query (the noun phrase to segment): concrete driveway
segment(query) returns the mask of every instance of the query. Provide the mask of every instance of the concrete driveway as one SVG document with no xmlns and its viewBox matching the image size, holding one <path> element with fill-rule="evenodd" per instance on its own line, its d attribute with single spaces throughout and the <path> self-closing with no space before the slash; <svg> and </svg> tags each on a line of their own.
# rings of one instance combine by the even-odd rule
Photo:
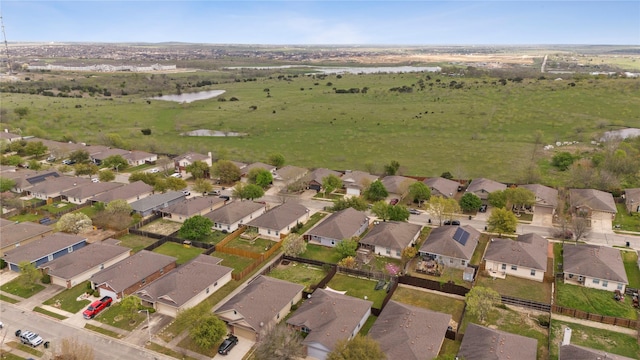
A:
<svg viewBox="0 0 640 360">
<path fill-rule="evenodd" d="M 225 360 L 242 360 L 244 357 L 251 349 L 255 343 L 254 341 L 238 336 L 239 341 L 237 345 L 230 351 L 228 355 L 224 355 L 216 354 L 212 359 Z"/>
</svg>

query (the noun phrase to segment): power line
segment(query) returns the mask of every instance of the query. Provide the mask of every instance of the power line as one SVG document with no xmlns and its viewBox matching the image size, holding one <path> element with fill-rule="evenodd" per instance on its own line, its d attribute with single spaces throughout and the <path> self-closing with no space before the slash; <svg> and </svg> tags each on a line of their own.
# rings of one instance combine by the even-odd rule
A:
<svg viewBox="0 0 640 360">
<path fill-rule="evenodd" d="M 7 40 L 6 36 L 4 23 L 2 15 L 0 13 L 0 24 L 2 32 L 5 48 L 6 56 L 7 58 L 8 72 L 10 76 L 12 73 L 12 66 L 9 53 L 9 49 Z"/>
</svg>

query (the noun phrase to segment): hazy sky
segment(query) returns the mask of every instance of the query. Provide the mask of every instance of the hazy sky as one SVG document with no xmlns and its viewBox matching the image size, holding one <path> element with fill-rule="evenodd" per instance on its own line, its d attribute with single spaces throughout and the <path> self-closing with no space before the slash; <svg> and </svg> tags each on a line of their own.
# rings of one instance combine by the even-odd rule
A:
<svg viewBox="0 0 640 360">
<path fill-rule="evenodd" d="M 0 7 L 8 41 L 97 42 L 165 42 L 172 41 L 221 44 L 368 44 L 391 45 L 486 44 L 589 44 L 640 45 L 640 1 L 390 1 L 208 1 L 165 1 L 161 0 L 115 1 L 60 1 L 0 0 Z"/>
</svg>

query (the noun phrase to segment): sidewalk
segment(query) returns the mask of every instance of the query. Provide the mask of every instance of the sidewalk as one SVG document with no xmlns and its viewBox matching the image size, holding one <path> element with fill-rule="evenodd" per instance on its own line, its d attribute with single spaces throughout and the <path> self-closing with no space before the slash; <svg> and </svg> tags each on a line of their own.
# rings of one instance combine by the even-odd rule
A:
<svg viewBox="0 0 640 360">
<path fill-rule="evenodd" d="M 612 325 L 587 320 L 579 319 L 571 317 L 553 313 L 551 313 L 551 319 L 566 322 L 578 324 L 590 327 L 621 333 L 633 336 L 637 336 L 638 332 L 633 329 Z"/>
</svg>

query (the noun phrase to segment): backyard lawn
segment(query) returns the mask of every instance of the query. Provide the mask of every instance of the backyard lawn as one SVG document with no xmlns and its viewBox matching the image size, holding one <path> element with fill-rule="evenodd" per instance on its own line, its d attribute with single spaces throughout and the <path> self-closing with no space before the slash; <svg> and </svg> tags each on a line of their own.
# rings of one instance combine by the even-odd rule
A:
<svg viewBox="0 0 640 360">
<path fill-rule="evenodd" d="M 85 281 L 69 289 L 65 290 L 44 302 L 43 304 L 56 307 L 57 305 L 61 309 L 71 313 L 76 313 L 81 310 L 90 303 L 92 298 L 88 299 L 78 300 L 78 298 L 88 290 L 89 281 Z"/>
<path fill-rule="evenodd" d="M 159 219 L 148 224 L 140 228 L 141 231 L 145 231 L 157 234 L 165 235 L 169 235 L 177 231 L 181 228 L 182 224 L 174 221 L 167 220 L 163 218 L 164 219 Z"/>
<path fill-rule="evenodd" d="M 291 262 L 287 265 L 280 265 L 269 272 L 268 276 L 287 281 L 303 285 L 305 286 L 307 291 L 311 289 L 311 286 L 318 284 L 327 274 L 322 268 L 302 263 Z"/>
<path fill-rule="evenodd" d="M 177 264 L 180 265 L 185 263 L 203 253 L 204 249 L 199 248 L 191 246 L 186 248 L 185 245 L 172 242 L 167 242 L 152 251 L 154 252 L 170 256 L 177 258 Z"/>
<path fill-rule="evenodd" d="M 299 234 L 303 234 L 310 229 L 317 223 L 327 215 L 327 213 L 322 212 L 318 212 L 310 216 L 310 219 L 296 232 Z"/>
<path fill-rule="evenodd" d="M 214 230 L 209 236 L 203 239 L 199 240 L 201 242 L 211 244 L 217 244 L 229 235 L 228 233 L 222 233 L 224 232 Z"/>
<path fill-rule="evenodd" d="M 448 296 L 436 294 L 432 292 L 423 291 L 402 286 L 398 286 L 391 299 L 395 301 L 435 311 L 452 315 L 452 319 L 458 324 L 461 320 L 464 308 L 464 300 L 459 300 Z"/>
<path fill-rule="evenodd" d="M 566 284 L 561 281 L 556 281 L 556 304 L 565 307 L 581 310 L 586 312 L 609 316 L 633 319 L 637 319 L 637 312 L 632 306 L 632 301 L 631 296 L 626 296 L 624 301 L 616 301 L 613 297 L 613 292 L 609 291 L 588 288 L 576 285 Z"/>
<path fill-rule="evenodd" d="M 581 325 L 574 323 L 563 322 L 556 320 L 551 320 L 551 342 L 550 359 L 554 360 L 558 360 L 559 350 L 558 346 L 561 342 L 563 337 L 565 327 L 570 327 L 572 331 L 571 343 L 577 345 L 604 351 L 610 353 L 628 357 L 634 359 L 640 359 L 640 347 L 636 337 L 622 333 Z"/>
<path fill-rule="evenodd" d="M 277 243 L 274 241 L 261 238 L 257 238 L 253 240 L 244 239 L 239 236 L 228 243 L 225 247 L 234 248 L 243 250 L 254 253 L 261 254 L 265 252 Z"/>
<path fill-rule="evenodd" d="M 120 245 L 131 248 L 134 253 L 142 250 L 148 246 L 156 242 L 158 240 L 132 234 L 128 234 L 122 236 L 117 239 L 121 241 Z"/>
<path fill-rule="evenodd" d="M 11 281 L 1 286 L 0 289 L 1 290 L 6 292 L 26 299 L 43 290 L 46 287 L 38 283 L 28 285 L 24 285 L 20 282 L 22 281 L 21 276 L 19 276 Z"/>
<path fill-rule="evenodd" d="M 307 249 L 300 257 L 324 262 L 327 263 L 335 264 L 341 260 L 341 255 L 333 248 L 323 246 L 314 244 L 307 244 Z"/>
<path fill-rule="evenodd" d="M 442 283 L 452 282 L 457 285 L 462 286 L 467 288 L 471 288 L 472 284 L 469 282 L 463 280 L 463 270 L 457 269 L 450 267 L 445 267 L 441 275 L 441 276 L 430 275 L 422 273 L 417 272 L 413 269 L 415 269 L 416 259 L 414 259 L 408 269 L 408 274 L 415 277 L 428 279 Z"/>
<path fill-rule="evenodd" d="M 220 265 L 229 267 L 233 268 L 235 273 L 239 272 L 243 270 L 248 266 L 256 260 L 250 258 L 229 254 L 218 252 L 212 252 L 211 256 L 219 258 L 223 260 Z"/>
<path fill-rule="evenodd" d="M 630 215 L 625 206 L 625 204 L 619 204 L 621 203 L 617 204 L 616 203 L 617 211 L 613 224 L 614 226 L 618 225 L 620 226 L 618 230 L 633 231 L 640 232 L 640 214 Z"/>
<path fill-rule="evenodd" d="M 484 254 L 486 248 L 491 237 L 491 235 L 485 234 L 481 234 L 478 244 L 474 252 L 470 261 L 471 266 L 472 265 L 480 265 L 480 263 Z"/>
<path fill-rule="evenodd" d="M 640 287 L 640 270 L 637 263 L 638 257 L 636 251 L 621 251 L 622 256 L 626 273 L 628 278 L 629 284 L 628 286 L 632 288 L 639 289 Z"/>
<path fill-rule="evenodd" d="M 539 282 L 507 275 L 506 279 L 494 279 L 484 274 L 479 274 L 476 279 L 476 285 L 494 289 L 500 294 L 513 297 L 535 301 L 550 304 L 551 300 L 551 283 Z"/>
<path fill-rule="evenodd" d="M 368 301 L 373 301 L 372 307 L 380 309 L 383 301 L 387 294 L 385 290 L 375 290 L 375 288 L 377 281 L 353 277 L 337 273 L 327 285 L 329 287 L 335 290 L 342 291 L 347 291 L 346 295 L 362 299 L 366 296 Z"/>
</svg>

